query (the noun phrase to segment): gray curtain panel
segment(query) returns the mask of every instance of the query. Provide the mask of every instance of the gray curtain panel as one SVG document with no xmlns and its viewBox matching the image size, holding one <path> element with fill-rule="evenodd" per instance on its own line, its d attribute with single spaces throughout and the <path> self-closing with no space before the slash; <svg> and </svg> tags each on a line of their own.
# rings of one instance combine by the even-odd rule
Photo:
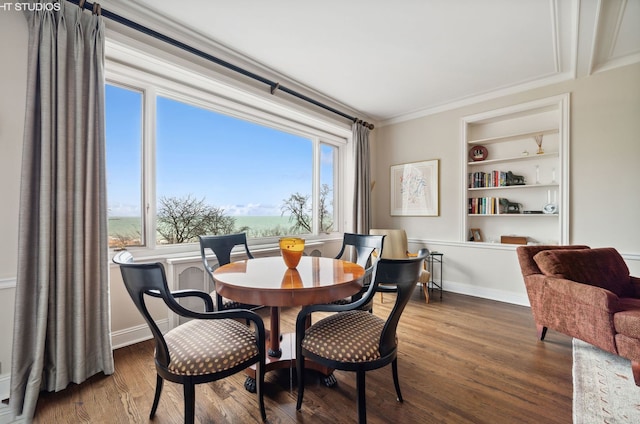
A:
<svg viewBox="0 0 640 424">
<path fill-rule="evenodd" d="M 60 391 L 70 383 L 80 383 L 98 372 L 109 374 L 114 372 L 110 333 L 110 320 L 105 162 L 104 83 L 104 24 L 102 19 L 64 1 L 50 3 L 44 11 L 25 12 L 30 32 L 28 59 L 27 94 L 21 185 L 18 261 L 10 401 L 11 412 L 28 422 L 32 419 L 40 390 Z"/>
<path fill-rule="evenodd" d="M 371 213 L 370 160 L 369 135 L 370 131 L 368 127 L 356 122 L 352 125 L 352 130 L 354 146 L 355 170 L 355 180 L 353 218 L 354 224 L 354 232 L 362 234 L 368 234 L 370 229 Z"/>
</svg>

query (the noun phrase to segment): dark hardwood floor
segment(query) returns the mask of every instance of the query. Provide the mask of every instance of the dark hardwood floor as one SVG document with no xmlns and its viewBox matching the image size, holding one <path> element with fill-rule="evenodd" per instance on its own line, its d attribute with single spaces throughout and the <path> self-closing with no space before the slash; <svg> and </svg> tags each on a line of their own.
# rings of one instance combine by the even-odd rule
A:
<svg viewBox="0 0 640 424">
<path fill-rule="evenodd" d="M 437 297 L 426 305 L 418 287 L 399 324 L 399 374 L 404 403 L 396 403 L 390 367 L 366 373 L 368 423 L 536 423 L 572 423 L 572 350 L 570 337 L 549 330 L 545 342 L 538 342 L 529 308 L 445 292 L 441 303 Z M 152 343 L 144 342 L 115 351 L 115 373 L 111 376 L 99 375 L 80 385 L 74 385 L 59 393 L 41 394 L 35 419 L 35 423 L 147 423 L 155 386 Z M 298 413 L 295 408 L 297 391 L 293 374 L 286 369 L 267 373 L 265 399 L 268 423 L 347 423 L 356 421 L 355 375 L 351 373 L 336 371 L 337 386 L 330 388 L 324 386 L 316 374 L 309 376 L 302 410 Z M 244 391 L 244 374 L 238 374 L 224 380 L 199 386 L 196 390 L 196 423 L 260 423 L 256 395 Z M 166 382 L 154 423 L 183 423 L 183 399 L 181 386 Z M 384 316 L 392 305 L 393 295 L 385 294 L 384 304 L 376 297 L 375 313 Z M 297 309 L 283 309 L 281 329 L 292 329 Z"/>
</svg>

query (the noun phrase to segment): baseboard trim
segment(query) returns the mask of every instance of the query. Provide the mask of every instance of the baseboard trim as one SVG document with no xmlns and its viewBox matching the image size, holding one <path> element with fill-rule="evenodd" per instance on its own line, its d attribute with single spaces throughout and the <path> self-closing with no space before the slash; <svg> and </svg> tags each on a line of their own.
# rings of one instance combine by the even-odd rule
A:
<svg viewBox="0 0 640 424">
<path fill-rule="evenodd" d="M 12 416 L 10 407 L 8 405 L 2 404 L 0 406 L 0 424 L 15 424 L 23 422 L 27 422 L 23 420 L 14 420 Z"/>
<path fill-rule="evenodd" d="M 135 326 L 121 330 L 113 331 L 111 334 L 112 349 L 117 349 L 154 338 L 149 328 L 146 324 Z M 163 319 L 161 320 L 157 320 L 156 323 L 163 334 L 169 330 L 169 323 L 168 319 Z"/>
<path fill-rule="evenodd" d="M 4 400 L 9 398 L 10 392 L 10 386 L 11 374 L 8 373 L 0 375 L 0 400 Z"/>
<path fill-rule="evenodd" d="M 492 300 L 529 307 L 530 305 L 527 295 L 521 295 L 516 293 L 508 292 L 501 290 L 491 289 L 459 283 L 444 281 L 444 286 L 446 291 Z"/>
</svg>

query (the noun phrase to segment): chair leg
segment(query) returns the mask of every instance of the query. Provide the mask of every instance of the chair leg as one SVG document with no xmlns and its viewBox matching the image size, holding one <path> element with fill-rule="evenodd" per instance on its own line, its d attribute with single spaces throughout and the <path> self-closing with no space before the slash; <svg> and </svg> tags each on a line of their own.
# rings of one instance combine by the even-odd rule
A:
<svg viewBox="0 0 640 424">
<path fill-rule="evenodd" d="M 545 338 L 547 330 L 547 327 L 537 324 L 536 323 L 537 333 L 538 339 L 542 341 Z"/>
<path fill-rule="evenodd" d="M 398 374 L 398 369 L 397 358 L 393 360 L 392 365 L 392 371 L 395 389 L 396 389 L 397 397 L 397 401 L 402 402 L 403 402 L 403 400 L 400 388 Z"/>
<path fill-rule="evenodd" d="M 184 422 L 186 424 L 193 424 L 195 419 L 195 385 L 190 382 L 186 382 L 183 387 L 184 391 L 184 403 L 185 401 Z"/>
<path fill-rule="evenodd" d="M 298 394 L 297 399 L 296 410 L 300 410 L 302 404 L 305 384 L 304 377 L 305 370 L 304 369 L 304 357 L 303 357 L 299 342 L 298 341 L 296 351 L 296 368 L 297 374 Z"/>
<path fill-rule="evenodd" d="M 258 397 L 260 413 L 263 421 L 266 421 L 266 414 L 264 402 L 263 389 L 265 371 L 265 367 L 260 362 L 256 364 L 256 378 L 257 376 L 256 388 Z"/>
<path fill-rule="evenodd" d="M 631 360 L 632 370 L 632 372 L 636 386 L 640 386 L 640 361 Z"/>
<path fill-rule="evenodd" d="M 428 288 L 428 284 L 426 283 L 422 283 L 423 291 L 425 297 L 426 303 L 429 303 L 430 299 L 429 291 Z"/>
<path fill-rule="evenodd" d="M 154 418 L 159 402 L 159 401 L 163 386 L 163 380 L 161 376 L 157 374 L 157 378 L 155 395 L 154 399 L 149 418 L 152 419 Z"/>
<path fill-rule="evenodd" d="M 365 384 L 365 371 L 359 369 L 356 373 L 357 385 L 357 398 L 358 420 L 358 424 L 366 424 L 366 407 Z"/>
</svg>

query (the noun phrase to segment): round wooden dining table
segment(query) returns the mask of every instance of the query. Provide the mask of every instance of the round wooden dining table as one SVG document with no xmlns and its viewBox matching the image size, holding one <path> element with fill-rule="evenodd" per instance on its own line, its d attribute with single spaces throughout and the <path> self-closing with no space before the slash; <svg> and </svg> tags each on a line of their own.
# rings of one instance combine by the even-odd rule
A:
<svg viewBox="0 0 640 424">
<path fill-rule="evenodd" d="M 332 258 L 303 256 L 295 269 L 288 269 L 280 256 L 249 259 L 230 263 L 217 268 L 213 273 L 216 289 L 221 296 L 241 303 L 266 306 L 270 307 L 270 318 L 267 345 L 266 372 L 275 369 L 295 367 L 295 333 L 280 334 L 280 307 L 286 307 L 328 303 L 354 295 L 361 290 L 365 271 L 363 267 L 351 262 Z M 310 364 L 310 368 L 321 372 L 332 381 L 332 371 L 318 365 Z M 249 377 L 255 380 L 255 366 L 247 370 Z M 244 385 L 251 391 L 250 382 Z"/>
</svg>

